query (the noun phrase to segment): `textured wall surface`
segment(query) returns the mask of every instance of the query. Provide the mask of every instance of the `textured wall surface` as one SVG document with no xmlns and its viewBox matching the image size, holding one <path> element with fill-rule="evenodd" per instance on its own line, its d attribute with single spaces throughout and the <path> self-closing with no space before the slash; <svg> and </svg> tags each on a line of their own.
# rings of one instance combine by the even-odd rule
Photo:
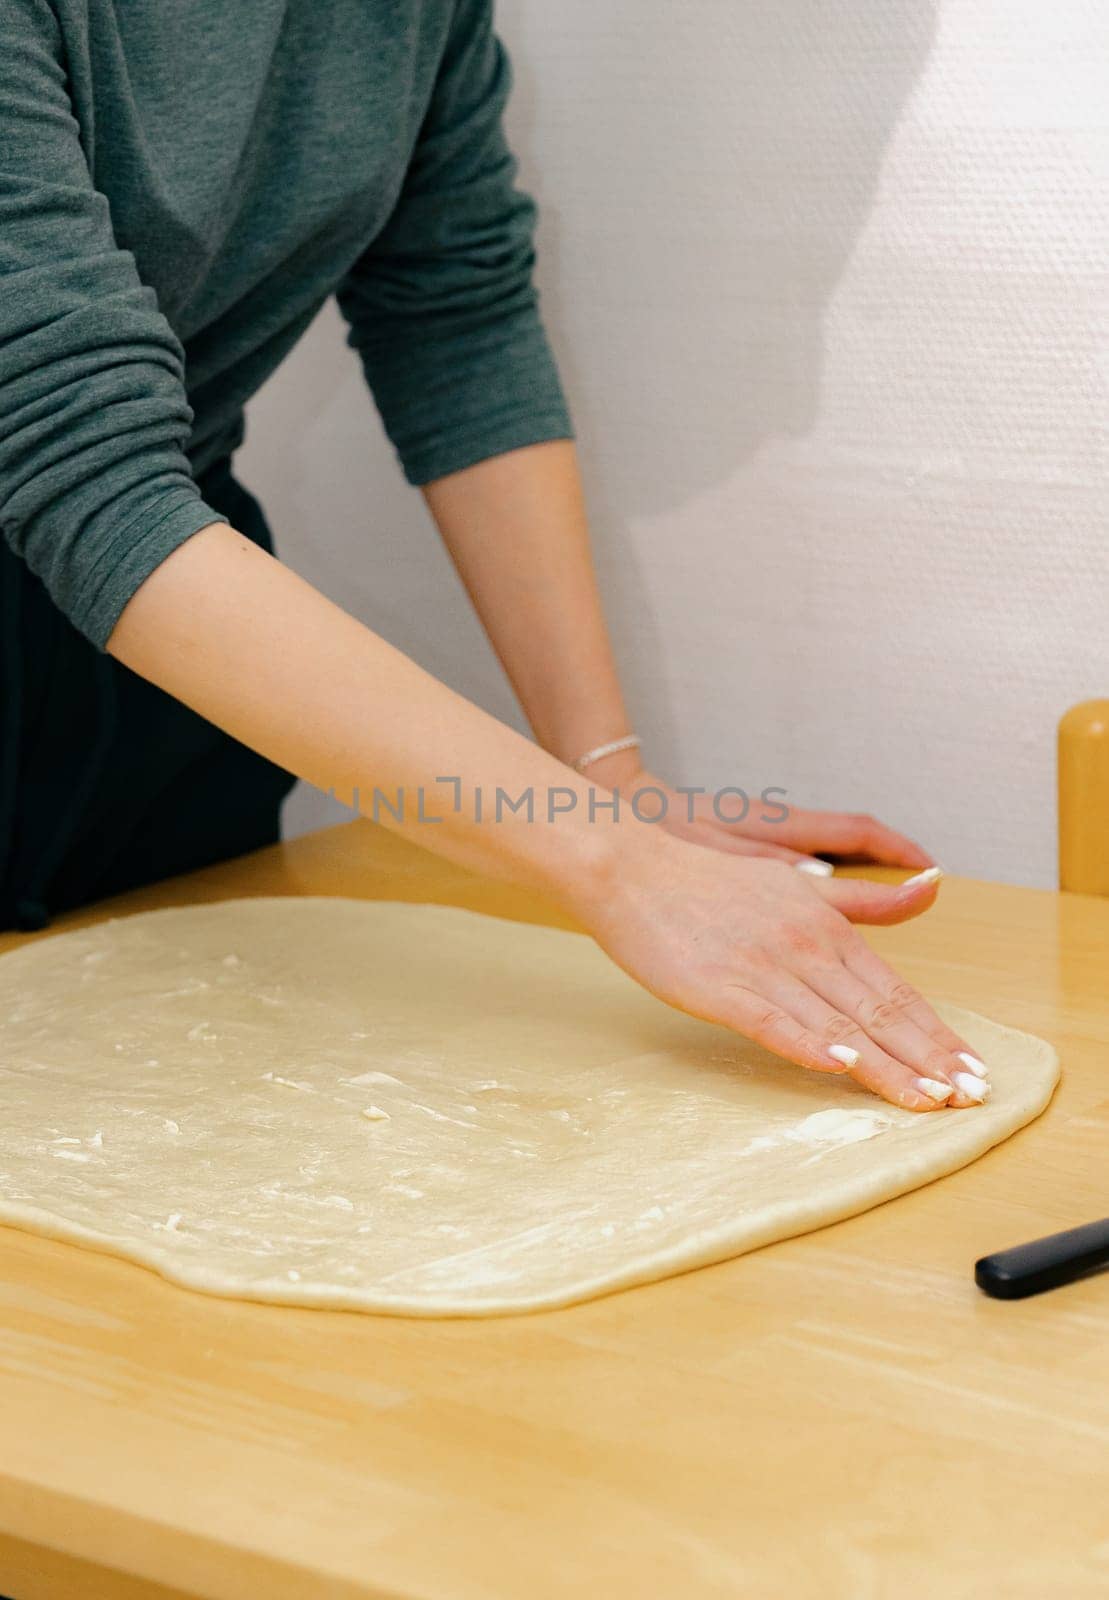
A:
<svg viewBox="0 0 1109 1600">
<path fill-rule="evenodd" d="M 1054 723 L 1069 703 L 1109 692 L 1106 391 L 1109 117 L 1104 75 L 1109 29 L 1101 0 L 755 0 L 500 1 L 499 25 L 517 69 L 509 127 L 526 185 L 541 201 L 539 287 L 578 428 L 604 588 L 634 715 L 653 767 L 687 783 L 781 784 L 799 802 L 871 811 L 919 836 L 952 871 L 1047 886 L 1055 875 Z M 516 718 L 511 697 L 454 580 L 418 494 L 403 485 L 330 306 L 252 408 L 240 475 L 264 500 L 285 559 L 434 671 L 499 714 Z M 300 792 L 289 805 L 290 831 L 327 819 L 322 798 Z"/>
</svg>

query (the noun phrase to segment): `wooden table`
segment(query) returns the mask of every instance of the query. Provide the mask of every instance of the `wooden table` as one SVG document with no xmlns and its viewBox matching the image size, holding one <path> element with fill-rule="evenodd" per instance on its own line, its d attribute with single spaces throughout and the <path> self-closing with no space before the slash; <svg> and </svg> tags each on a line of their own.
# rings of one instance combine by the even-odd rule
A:
<svg viewBox="0 0 1109 1600">
<path fill-rule="evenodd" d="M 872 938 L 923 989 L 1050 1038 L 1061 1052 L 1065 1078 L 1047 1115 L 965 1170 L 854 1219 L 713 1268 L 560 1312 L 488 1321 L 416 1321 L 241 1304 L 190 1293 L 109 1257 L 0 1228 L 0 1590 L 23 1600 L 190 1595 L 222 1600 L 307 1600 L 375 1596 L 455 1600 L 733 1596 L 833 1600 L 1069 1599 L 1109 1594 L 1109 1273 L 1026 1302 L 994 1303 L 974 1289 L 971 1265 L 980 1254 L 1109 1213 L 1109 901 L 951 879 L 928 917 Z M 361 823 L 322 833 L 115 903 L 112 911 L 240 895 L 304 892 L 443 901 L 535 920 L 552 920 L 538 902 L 479 881 Z"/>
</svg>

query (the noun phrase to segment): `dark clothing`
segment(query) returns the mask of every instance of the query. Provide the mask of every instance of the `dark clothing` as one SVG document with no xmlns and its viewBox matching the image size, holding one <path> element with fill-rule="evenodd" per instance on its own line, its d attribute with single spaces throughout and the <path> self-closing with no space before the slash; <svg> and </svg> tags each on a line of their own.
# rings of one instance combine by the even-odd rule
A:
<svg viewBox="0 0 1109 1600">
<path fill-rule="evenodd" d="M 3 629 L 0 659 L 5 769 L 0 774 L 0 842 L 9 841 L 0 882 L 0 927 L 41 928 L 54 912 L 255 849 L 278 838 L 279 804 L 295 780 L 93 646 L 53 604 L 41 583 L 9 549 L 0 545 L 0 617 Z M 228 523 L 268 551 L 273 545 L 262 509 L 222 461 L 197 480 L 201 495 Z"/>
<path fill-rule="evenodd" d="M 47 912 L 236 853 L 276 837 L 278 802 L 290 779 L 100 653 L 128 599 L 175 547 L 220 519 L 269 547 L 263 513 L 228 470 L 244 431 L 243 408 L 333 293 L 406 477 L 419 485 L 515 447 L 574 434 L 532 284 L 535 203 L 519 189 L 501 121 L 512 75 L 486 0 L 4 0 L 0 11 L 0 785 L 0 925 L 41 923 Z"/>
<path fill-rule="evenodd" d="M 408 480 L 421 484 L 523 444 L 570 435 L 570 422 L 532 286 L 534 202 L 514 187 L 515 165 L 500 125 L 512 72 L 493 27 L 489 0 L 36 0 L 4 0 L 0 10 L 0 521 L 5 536 L 72 622 L 102 648 L 127 600 L 171 550 L 215 518 L 194 480 L 243 438 L 243 406 L 297 341 L 326 299 L 334 293 Z"/>
</svg>

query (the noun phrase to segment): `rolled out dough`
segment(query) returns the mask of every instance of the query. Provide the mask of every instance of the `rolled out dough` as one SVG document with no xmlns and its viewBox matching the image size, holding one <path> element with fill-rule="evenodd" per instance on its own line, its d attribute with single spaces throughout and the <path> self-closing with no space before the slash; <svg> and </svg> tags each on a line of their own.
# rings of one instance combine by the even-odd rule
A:
<svg viewBox="0 0 1109 1600">
<path fill-rule="evenodd" d="M 0 1221 L 119 1254 L 199 1291 L 261 1300 L 415 1315 L 484 1315 L 559 1306 L 720 1260 L 861 1211 L 965 1165 L 1042 1111 L 1059 1075 L 1049 1044 L 948 1005 L 940 1008 L 992 1067 L 994 1098 L 981 1108 L 918 1114 L 897 1110 L 844 1079 L 803 1072 L 724 1029 L 686 1017 L 645 993 L 583 936 L 437 906 L 315 898 L 247 899 L 145 913 L 46 938 L 0 958 Z"/>
</svg>

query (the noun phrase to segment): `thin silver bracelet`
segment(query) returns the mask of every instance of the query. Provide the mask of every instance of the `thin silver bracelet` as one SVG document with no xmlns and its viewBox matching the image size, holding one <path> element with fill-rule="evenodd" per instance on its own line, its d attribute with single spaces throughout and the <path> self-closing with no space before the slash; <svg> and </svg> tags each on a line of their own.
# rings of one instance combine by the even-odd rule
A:
<svg viewBox="0 0 1109 1600">
<path fill-rule="evenodd" d="M 591 749 L 571 763 L 574 770 L 582 772 L 590 765 L 604 757 L 631 749 L 640 747 L 642 742 L 639 736 L 633 734 L 629 735 Z"/>
</svg>

